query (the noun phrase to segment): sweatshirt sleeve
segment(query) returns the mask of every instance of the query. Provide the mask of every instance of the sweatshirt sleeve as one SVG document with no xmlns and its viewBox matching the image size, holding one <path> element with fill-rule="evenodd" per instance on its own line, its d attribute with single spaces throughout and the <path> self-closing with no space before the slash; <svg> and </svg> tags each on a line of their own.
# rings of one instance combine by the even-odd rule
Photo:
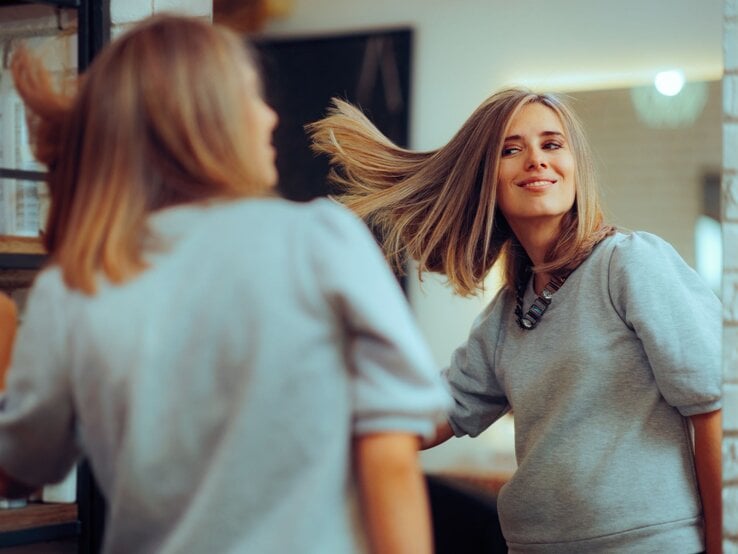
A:
<svg viewBox="0 0 738 554">
<path fill-rule="evenodd" d="M 65 476 L 77 460 L 80 453 L 76 438 L 74 405 L 65 364 L 65 335 L 67 328 L 63 321 L 62 300 L 57 293 L 60 287 L 57 277 L 45 272 L 38 279 L 29 295 L 23 320 L 17 335 L 0 414 L 0 465 L 9 475 L 30 486 L 37 486 L 58 481 Z"/>
<path fill-rule="evenodd" d="M 713 411 L 721 408 L 722 371 L 720 361 L 721 343 L 720 302 L 696 272 L 685 263 L 671 245 L 649 233 L 638 232 L 626 236 L 613 249 L 609 271 L 609 285 L 612 302 L 620 317 L 636 334 L 642 343 L 661 393 L 667 402 L 679 410 L 682 415 L 687 416 Z"/>
<path fill-rule="evenodd" d="M 456 436 L 467 435 L 475 437 L 510 410 L 509 403 L 495 370 L 495 354 L 500 332 L 500 315 L 504 302 L 504 291 L 500 291 L 475 321 L 466 343 L 456 349 L 452 356 L 450 366 L 443 372 L 455 403 L 448 419 Z"/>
<path fill-rule="evenodd" d="M 345 328 L 348 361 L 353 377 L 354 432 L 359 434 L 397 430 L 432 437 L 437 423 L 443 419 L 450 402 L 439 371 L 411 313 L 401 289 L 370 232 L 360 220 L 345 208 L 329 200 L 314 201 L 314 217 L 310 224 L 310 242 L 321 287 Z"/>
</svg>

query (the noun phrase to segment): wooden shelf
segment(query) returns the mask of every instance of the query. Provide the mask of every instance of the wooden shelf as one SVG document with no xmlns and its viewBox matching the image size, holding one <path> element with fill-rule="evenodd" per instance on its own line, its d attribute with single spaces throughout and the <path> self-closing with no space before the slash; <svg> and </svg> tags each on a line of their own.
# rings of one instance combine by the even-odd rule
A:
<svg viewBox="0 0 738 554">
<path fill-rule="evenodd" d="M 78 519 L 78 509 L 76 503 L 65 504 L 57 503 L 29 503 L 26 507 L 0 510 L 0 533 L 11 531 L 15 531 L 68 523 L 75 523 Z"/>
<path fill-rule="evenodd" d="M 35 269 L 6 269 L 0 268 L 0 290 L 7 291 L 12 291 L 18 289 L 22 289 L 29 288 L 39 271 Z"/>
<path fill-rule="evenodd" d="M 0 254 L 16 254 L 39 255 L 44 255 L 46 252 L 40 237 L 27 237 L 0 235 Z"/>
</svg>

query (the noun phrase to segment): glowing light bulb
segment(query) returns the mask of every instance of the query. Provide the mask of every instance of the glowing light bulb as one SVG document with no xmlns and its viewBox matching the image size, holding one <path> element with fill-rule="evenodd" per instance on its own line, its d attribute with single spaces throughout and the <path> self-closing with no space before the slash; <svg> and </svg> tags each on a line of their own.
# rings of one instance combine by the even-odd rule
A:
<svg viewBox="0 0 738 554">
<path fill-rule="evenodd" d="M 679 70 L 670 70 L 660 72 L 655 76 L 654 81 L 655 88 L 662 94 L 666 96 L 676 96 L 683 89 L 685 82 L 685 77 L 683 72 Z"/>
</svg>

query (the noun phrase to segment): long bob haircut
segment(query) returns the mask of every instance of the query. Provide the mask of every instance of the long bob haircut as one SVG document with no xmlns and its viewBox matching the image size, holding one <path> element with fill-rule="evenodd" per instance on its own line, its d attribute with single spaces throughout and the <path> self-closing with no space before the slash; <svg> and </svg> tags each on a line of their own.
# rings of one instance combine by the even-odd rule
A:
<svg viewBox="0 0 738 554">
<path fill-rule="evenodd" d="M 425 271 L 443 273 L 457 293 L 463 296 L 473 295 L 483 289 L 484 278 L 498 260 L 502 260 L 504 285 L 514 287 L 532 271 L 563 275 L 577 267 L 591 252 L 595 245 L 614 230 L 603 222 L 590 150 L 581 125 L 572 111 L 555 95 L 534 93 L 526 89 L 512 88 L 499 91 L 481 104 L 446 145 L 434 151 L 417 152 L 398 147 L 383 135 L 358 108 L 335 97 L 326 117 L 308 126 L 314 151 L 328 155 L 332 167 L 329 177 L 343 193 L 336 197 L 370 224 L 381 238 L 386 257 L 400 273 L 408 257 L 417 261 L 419 279 Z M 553 110 L 561 120 L 576 163 L 576 198 L 572 209 L 563 217 L 560 234 L 541 264 L 535 268 L 496 205 L 499 164 L 505 135 L 511 121 L 522 108 L 531 103 L 539 103 Z"/>
<path fill-rule="evenodd" d="M 113 283 L 123 282 L 145 269 L 144 244 L 151 243 L 146 219 L 153 211 L 184 203 L 266 194 L 256 183 L 249 165 L 247 114 L 244 99 L 246 92 L 245 68 L 255 68 L 243 39 L 230 31 L 194 18 L 161 14 L 143 21 L 106 47 L 80 79 L 73 94 L 61 94 L 41 62 L 23 47 L 12 56 L 11 67 L 17 90 L 25 104 L 34 154 L 48 169 L 50 208 L 43 239 L 51 262 L 60 266 L 67 286 L 93 295 L 96 289 L 95 275 L 101 271 Z"/>
</svg>

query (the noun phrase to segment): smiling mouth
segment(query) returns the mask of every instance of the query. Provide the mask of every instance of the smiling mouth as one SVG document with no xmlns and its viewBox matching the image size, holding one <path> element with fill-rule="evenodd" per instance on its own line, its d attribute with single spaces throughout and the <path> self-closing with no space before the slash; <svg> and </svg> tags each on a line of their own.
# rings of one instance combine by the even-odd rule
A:
<svg viewBox="0 0 738 554">
<path fill-rule="evenodd" d="M 551 185 L 555 184 L 556 181 L 550 180 L 536 180 L 534 181 L 525 181 L 517 184 L 518 187 L 529 189 L 538 189 L 547 187 Z"/>
</svg>

